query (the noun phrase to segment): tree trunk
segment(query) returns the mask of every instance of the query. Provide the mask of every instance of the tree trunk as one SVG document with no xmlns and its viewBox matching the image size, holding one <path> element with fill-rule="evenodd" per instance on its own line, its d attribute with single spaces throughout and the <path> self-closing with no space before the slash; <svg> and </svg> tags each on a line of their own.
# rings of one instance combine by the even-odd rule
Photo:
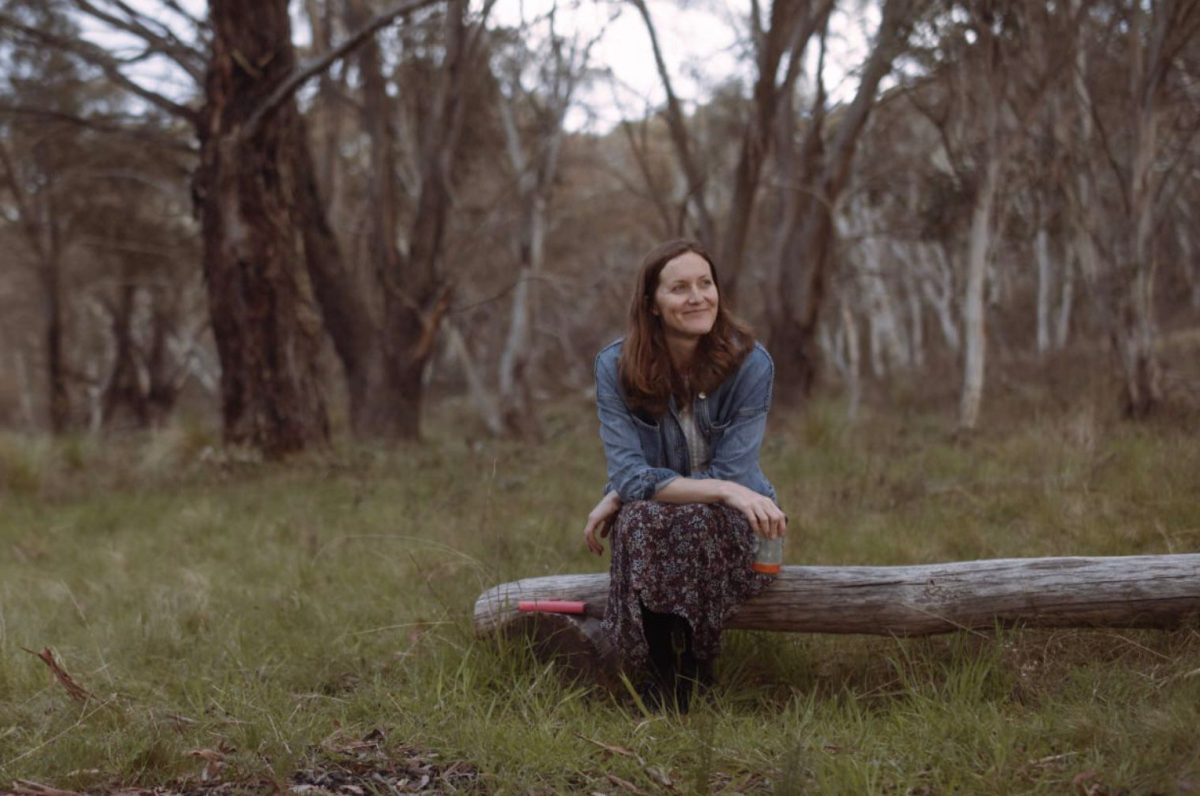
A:
<svg viewBox="0 0 1200 796">
<path fill-rule="evenodd" d="M 918 279 L 912 260 L 912 250 L 910 246 L 894 243 L 892 249 L 900 267 L 906 305 L 909 336 L 910 361 L 913 367 L 922 368 L 925 363 L 925 340 L 924 315 L 922 307 L 921 293 L 917 283 Z"/>
<path fill-rule="evenodd" d="M 309 279 L 301 265 L 305 259 L 304 225 L 307 219 L 296 197 L 308 175 L 296 173 L 298 150 L 307 146 L 303 124 L 292 99 L 278 105 L 263 122 L 248 130 L 245 125 L 295 66 L 287 0 L 264 0 L 255 3 L 209 0 L 213 40 L 206 81 L 206 98 L 199 127 L 201 154 L 194 184 L 204 239 L 204 265 L 213 333 L 222 365 L 221 384 L 225 441 L 253 446 L 274 458 L 328 441 L 329 429 L 317 360 L 320 344 L 320 322 L 313 304 Z"/>
<path fill-rule="evenodd" d="M 492 392 L 488 387 L 482 375 L 462 333 L 456 325 L 448 320 L 445 325 L 445 333 L 450 353 L 458 359 L 467 383 L 468 393 L 479 413 L 489 434 L 499 436 L 504 433 L 504 425 L 499 408 Z"/>
<path fill-rule="evenodd" d="M 944 252 L 940 245 L 923 243 L 917 243 L 917 257 L 922 266 L 923 273 L 920 282 L 922 293 L 933 309 L 944 341 L 949 349 L 957 354 L 961 347 L 959 331 L 954 311 L 954 302 L 955 290 L 953 282 L 953 272 L 946 262 Z"/>
<path fill-rule="evenodd" d="M 120 276 L 123 280 L 115 306 L 108 307 L 114 351 L 110 371 L 101 395 L 101 421 L 104 426 L 113 426 L 122 407 L 127 410 L 136 426 L 140 428 L 147 427 L 149 420 L 149 409 L 139 375 L 133 336 L 133 318 L 136 293 L 136 288 L 132 283 L 130 274 L 125 273 Z"/>
<path fill-rule="evenodd" d="M 363 123 L 370 143 L 367 176 L 367 231 L 369 267 L 363 270 L 380 280 L 385 291 L 400 281 L 402 256 L 398 249 L 399 209 L 397 190 L 397 168 L 393 102 L 388 94 L 380 46 L 372 36 L 359 49 L 358 56 L 363 98 Z M 370 339 L 361 339 L 354 343 L 357 350 L 353 356 L 342 356 L 349 383 L 351 429 L 358 438 L 414 439 L 418 436 L 423 364 L 417 366 L 415 375 L 405 365 L 405 352 L 394 350 L 387 335 L 378 340 L 372 333 Z M 371 16 L 363 0 L 349 0 L 346 7 L 349 28 L 355 29 L 366 23 Z M 411 320 L 397 329 L 404 335 L 412 325 Z M 420 339 L 419 330 L 416 337 L 399 337 L 402 341 Z M 365 298 L 357 302 L 365 308 Z M 384 323 L 397 323 L 390 317 Z"/>
<path fill-rule="evenodd" d="M 1063 349 L 1067 344 L 1070 332 L 1074 298 L 1074 283 L 1076 266 L 1070 258 L 1064 261 L 1062 285 L 1057 317 L 1054 347 L 1059 350 Z"/>
<path fill-rule="evenodd" d="M 857 325 L 848 302 L 844 298 L 840 303 L 840 321 L 844 336 L 845 348 L 847 395 L 847 416 L 852 420 L 857 417 L 861 401 L 861 380 L 860 347 Z"/>
<path fill-rule="evenodd" d="M 70 422 L 70 405 L 66 381 L 65 357 L 63 347 L 63 328 L 61 290 L 61 270 L 57 254 L 52 254 L 38 264 L 38 280 L 41 288 L 44 319 L 43 333 L 45 350 L 49 422 L 52 433 L 59 434 L 66 430 Z"/>
<path fill-rule="evenodd" d="M 146 397 L 147 414 L 146 426 L 157 427 L 162 424 L 176 404 L 185 371 L 182 362 L 174 362 L 170 354 L 168 342 L 177 326 L 177 308 L 164 306 L 162 300 L 166 291 L 156 287 L 151 289 L 152 302 L 150 339 L 148 349 L 144 355 L 144 365 L 148 378 Z"/>
<path fill-rule="evenodd" d="M 35 275 L 43 314 L 43 338 L 49 426 L 54 434 L 65 431 L 70 421 L 70 403 L 67 389 L 63 345 L 63 313 L 61 291 L 62 236 L 55 201 L 55 173 L 44 165 L 43 146 L 33 146 L 32 159 L 39 173 L 41 187 L 31 193 L 24 188 L 13 157 L 4 142 L 0 139 L 0 164 L 5 184 L 11 192 L 17 218 L 34 260 Z"/>
<path fill-rule="evenodd" d="M 1160 405 L 1164 397 L 1161 368 L 1156 348 L 1158 335 L 1154 319 L 1153 274 L 1149 268 L 1134 268 L 1131 284 L 1127 284 L 1128 295 L 1123 299 L 1117 336 L 1117 346 L 1121 361 L 1124 379 L 1121 401 L 1122 411 L 1128 418 L 1141 419 L 1151 415 Z"/>
<path fill-rule="evenodd" d="M 1133 240 L 1132 261 L 1119 264 L 1119 272 L 1124 274 L 1116 340 L 1124 377 L 1124 385 L 1121 400 L 1124 415 L 1133 418 L 1143 418 L 1151 414 L 1163 401 L 1162 373 L 1156 348 L 1158 337 L 1154 303 L 1154 284 L 1156 261 L 1154 249 L 1155 202 L 1160 179 L 1154 173 L 1157 142 L 1159 77 L 1161 51 L 1152 45 L 1150 55 L 1144 55 L 1138 26 L 1134 24 L 1131 39 L 1133 57 L 1137 62 L 1134 69 L 1136 110 L 1132 167 L 1130 173 L 1130 225 Z M 1152 18 L 1152 32 L 1158 33 L 1157 27 L 1167 24 L 1168 15 L 1161 11 Z"/>
<path fill-rule="evenodd" d="M 1191 237 L 1193 233 L 1186 223 L 1177 223 L 1175 227 L 1176 239 L 1179 246 L 1181 262 L 1180 264 L 1185 280 L 1189 286 L 1191 305 L 1193 309 L 1200 310 L 1200 257 L 1197 257 L 1197 252 Z M 1180 206 L 1181 216 L 1186 218 L 1189 211 L 1188 207 L 1181 201 Z"/>
<path fill-rule="evenodd" d="M 756 50 L 756 74 L 751 107 L 742 133 L 734 179 L 727 228 L 723 234 L 719 260 L 723 275 L 722 293 L 735 302 L 743 271 L 745 255 L 763 170 L 776 137 L 776 117 L 779 112 L 791 113 L 790 99 L 800 74 L 808 41 L 817 30 L 824 28 L 833 5 L 832 0 L 822 0 L 821 4 L 777 1 L 771 3 L 768 26 L 763 30 L 752 33 Z M 787 69 L 781 81 L 778 74 L 785 55 L 788 59 Z M 755 18 L 752 26 L 759 28 L 761 22 Z"/>
<path fill-rule="evenodd" d="M 984 167 L 973 208 L 968 243 L 966 280 L 963 304 L 963 334 L 964 340 L 963 381 L 960 401 L 959 428 L 972 431 L 977 425 L 983 394 L 986 352 L 985 297 L 989 255 L 991 248 L 993 213 L 1000 167 L 993 157 Z"/>
<path fill-rule="evenodd" d="M 540 436 L 540 425 L 534 412 L 531 379 L 534 366 L 531 329 L 534 310 L 534 282 L 541 269 L 525 263 L 518 272 L 516 285 L 513 292 L 509 329 L 498 365 L 498 389 L 505 432 L 515 438 L 536 439 Z"/>
<path fill-rule="evenodd" d="M 1039 355 L 1045 355 L 1051 348 L 1051 316 L 1053 267 L 1049 250 L 1049 233 L 1044 224 L 1039 222 L 1034 242 L 1034 250 L 1037 273 L 1036 318 L 1036 350 Z"/>
<path fill-rule="evenodd" d="M 534 141 L 535 152 L 532 157 L 526 154 L 514 106 L 515 102 L 501 93 L 498 100 L 510 165 L 515 175 L 519 218 L 516 253 L 518 265 L 517 282 L 513 289 L 508 330 L 498 361 L 497 378 L 500 411 L 505 432 L 516 438 L 537 438 L 541 428 L 534 413 L 530 380 L 533 366 L 532 327 L 535 310 L 534 281 L 540 276 L 544 250 L 547 200 L 545 195 L 557 166 L 557 154 L 562 132 L 560 113 L 553 116 L 558 122 L 545 138 Z"/>
<path fill-rule="evenodd" d="M 834 265 L 832 248 L 835 242 L 834 217 L 837 204 L 847 184 L 857 145 L 875 102 L 878 86 L 907 41 L 909 15 L 913 10 L 912 0 L 885 0 L 874 46 L 866 61 L 855 97 L 842 114 L 828 156 L 818 176 L 813 182 L 815 199 L 795 206 L 805 214 L 791 219 L 789 235 L 783 249 L 781 261 L 774 268 L 773 285 L 782 297 L 778 312 L 767 319 L 770 341 L 777 367 L 776 381 L 779 396 L 807 397 L 815 384 L 819 359 L 819 347 L 816 342 L 817 325 Z"/>
<path fill-rule="evenodd" d="M 727 629 L 896 636 L 918 636 L 960 631 L 990 631 L 999 626 L 1034 627 L 1113 627 L 1184 628 L 1200 618 L 1200 554 L 1114 557 L 1001 559 L 907 566 L 787 566 L 766 591 L 740 606 L 724 623 Z M 474 604 L 474 626 L 478 636 L 493 633 L 528 615 L 517 611 L 518 600 L 580 600 L 586 602 L 586 617 L 600 618 L 607 608 L 608 574 L 580 574 L 532 578 L 500 585 L 483 593 Z"/>
<path fill-rule="evenodd" d="M 414 220 L 408 230 L 409 252 L 399 253 L 395 247 L 397 228 L 394 217 L 395 162 L 387 113 L 390 107 L 378 68 L 368 95 L 376 94 L 372 125 L 378 125 L 373 140 L 373 156 L 379 172 L 373 176 L 390 184 L 377 186 L 385 206 L 373 209 L 380 217 L 373 219 L 374 261 L 395 263 L 377 272 L 374 286 L 382 295 L 382 323 L 372 344 L 360 347 L 360 359 L 350 377 L 354 424 L 357 434 L 383 440 L 416 440 L 419 436 L 426 366 L 435 348 L 439 327 L 451 300 L 441 264 L 451 200 L 450 175 L 463 125 L 465 87 L 472 71 L 479 31 L 468 37 L 465 0 L 449 0 L 445 6 L 445 64 L 437 71 L 438 89 L 427 111 L 420 144 L 421 181 Z"/>
<path fill-rule="evenodd" d="M 338 148 L 341 137 L 342 117 L 339 106 L 342 100 L 335 94 L 339 90 L 329 70 L 320 74 L 317 95 L 309 118 L 318 117 L 319 121 L 315 125 L 315 174 L 320 192 L 330 204 L 330 214 L 337 216 L 333 211 L 338 195 Z M 312 51 L 315 56 L 319 56 L 333 49 L 333 3 L 314 0 L 304 0 L 305 13 L 312 30 Z"/>
</svg>

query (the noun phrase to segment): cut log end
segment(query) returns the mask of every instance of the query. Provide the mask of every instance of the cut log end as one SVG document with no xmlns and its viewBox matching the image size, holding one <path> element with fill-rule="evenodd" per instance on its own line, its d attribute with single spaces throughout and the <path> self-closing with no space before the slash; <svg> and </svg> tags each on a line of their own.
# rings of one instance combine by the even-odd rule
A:
<svg viewBox="0 0 1200 796">
<path fill-rule="evenodd" d="M 614 652 L 600 628 L 601 620 L 595 617 L 535 612 L 519 614 L 503 626 L 502 632 L 509 639 L 519 643 L 528 642 L 539 660 L 555 662 L 560 672 L 569 680 L 599 684 L 612 690 L 618 686 L 618 663 Z"/>
</svg>

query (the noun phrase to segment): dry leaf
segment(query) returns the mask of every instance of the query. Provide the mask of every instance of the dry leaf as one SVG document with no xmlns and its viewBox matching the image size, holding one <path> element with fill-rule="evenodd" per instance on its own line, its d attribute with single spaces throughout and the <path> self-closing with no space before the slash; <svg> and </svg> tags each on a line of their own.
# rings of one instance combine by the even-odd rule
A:
<svg viewBox="0 0 1200 796">
<path fill-rule="evenodd" d="M 188 752 L 189 755 L 204 760 L 205 764 L 200 775 L 202 781 L 208 781 L 216 778 L 224 767 L 226 754 L 222 749 L 196 749 Z"/>
<path fill-rule="evenodd" d="M 670 790 L 674 790 L 674 783 L 666 772 L 661 766 L 645 766 L 645 773 L 649 776 L 652 781 L 661 786 Z"/>
</svg>

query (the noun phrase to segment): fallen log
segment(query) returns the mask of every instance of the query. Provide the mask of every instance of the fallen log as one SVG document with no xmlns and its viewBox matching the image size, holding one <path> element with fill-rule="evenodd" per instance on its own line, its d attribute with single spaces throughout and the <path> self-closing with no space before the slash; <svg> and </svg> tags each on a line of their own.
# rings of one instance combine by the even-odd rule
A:
<svg viewBox="0 0 1200 796">
<path fill-rule="evenodd" d="M 739 607 L 725 623 L 725 628 L 796 632 L 915 636 L 1007 626 L 1077 628 L 1104 627 L 1169 629 L 1195 623 L 1200 616 L 1200 553 L 1146 556 L 1003 559 L 906 566 L 786 566 L 768 590 Z M 608 588 L 608 574 L 583 574 L 530 578 L 496 586 L 480 595 L 474 609 L 475 630 L 480 635 L 542 625 L 574 637 L 581 653 L 597 641 L 597 623 L 604 613 Z M 518 613 L 517 600 L 578 599 L 587 603 L 586 617 L 578 619 Z"/>
</svg>

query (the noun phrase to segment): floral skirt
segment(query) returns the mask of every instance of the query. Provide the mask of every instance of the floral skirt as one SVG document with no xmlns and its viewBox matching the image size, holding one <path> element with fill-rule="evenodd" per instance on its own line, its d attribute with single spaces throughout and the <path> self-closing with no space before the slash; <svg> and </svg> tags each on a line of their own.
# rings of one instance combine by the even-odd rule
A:
<svg viewBox="0 0 1200 796">
<path fill-rule="evenodd" d="M 611 535 L 612 555 L 608 604 L 602 626 L 626 668 L 644 668 L 649 652 L 643 626 L 643 607 L 651 612 L 678 615 L 690 625 L 693 653 L 698 661 L 711 661 L 719 652 L 723 622 L 741 602 L 760 593 L 774 578 L 752 570 L 755 536 L 743 514 L 722 504 L 670 504 L 651 501 L 638 501 L 624 505 L 615 520 Z"/>
</svg>

